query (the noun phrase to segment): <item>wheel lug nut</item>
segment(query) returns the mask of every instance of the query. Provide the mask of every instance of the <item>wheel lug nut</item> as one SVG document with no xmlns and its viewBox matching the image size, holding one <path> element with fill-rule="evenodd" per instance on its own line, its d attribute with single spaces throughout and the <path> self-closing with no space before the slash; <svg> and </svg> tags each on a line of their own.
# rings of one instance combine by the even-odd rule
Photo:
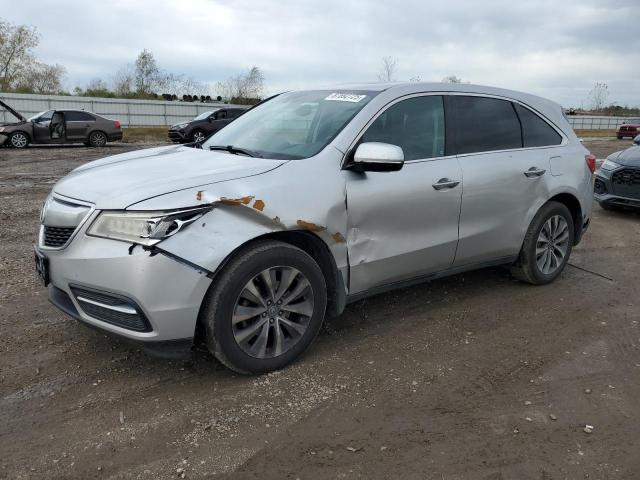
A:
<svg viewBox="0 0 640 480">
<path fill-rule="evenodd" d="M 277 304 L 280 305 L 282 304 L 282 300 L 278 300 Z"/>
<path fill-rule="evenodd" d="M 269 321 L 270 324 L 273 324 L 274 323 L 274 319 L 272 318 L 270 318 Z"/>
<path fill-rule="evenodd" d="M 262 313 L 262 317 L 266 317 L 267 313 L 266 315 L 266 311 L 265 313 Z"/>
<path fill-rule="evenodd" d="M 281 310 L 279 311 L 279 315 L 283 315 L 284 312 Z"/>
</svg>

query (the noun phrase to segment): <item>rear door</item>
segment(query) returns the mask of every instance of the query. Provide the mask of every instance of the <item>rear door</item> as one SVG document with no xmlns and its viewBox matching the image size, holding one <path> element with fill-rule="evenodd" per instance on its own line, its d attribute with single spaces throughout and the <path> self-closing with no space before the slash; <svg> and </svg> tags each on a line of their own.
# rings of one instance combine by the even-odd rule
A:
<svg viewBox="0 0 640 480">
<path fill-rule="evenodd" d="M 459 162 L 463 172 L 464 184 L 460 217 L 460 236 L 454 266 L 462 266 L 509 258 L 518 254 L 527 228 L 535 211 L 549 198 L 550 157 L 554 154 L 545 149 L 523 148 L 523 135 L 516 105 L 509 100 L 490 97 L 463 95 L 451 95 L 456 115 L 456 146 Z"/>
<path fill-rule="evenodd" d="M 86 112 L 76 111 L 64 111 L 65 119 L 67 140 L 72 141 L 87 141 L 89 131 L 93 128 L 96 120 L 94 116 Z"/>
<path fill-rule="evenodd" d="M 348 226 L 347 243 L 350 267 L 350 292 L 356 293 L 380 286 L 447 269 L 453 263 L 458 237 L 458 225 L 462 188 L 461 170 L 456 157 L 446 153 L 444 103 L 441 95 L 426 95 L 412 97 L 398 101 L 387 108 L 368 126 L 359 142 L 381 142 L 401 146 L 405 156 L 405 164 L 401 170 L 393 172 L 359 172 L 344 171 L 346 181 Z"/>
</svg>

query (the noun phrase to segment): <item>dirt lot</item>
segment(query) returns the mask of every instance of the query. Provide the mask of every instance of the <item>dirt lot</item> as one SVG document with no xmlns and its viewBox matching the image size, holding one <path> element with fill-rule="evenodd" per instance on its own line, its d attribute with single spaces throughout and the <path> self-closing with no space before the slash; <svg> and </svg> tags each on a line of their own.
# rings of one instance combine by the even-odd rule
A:
<svg viewBox="0 0 640 480">
<path fill-rule="evenodd" d="M 572 257 L 572 264 L 552 286 L 533 287 L 515 282 L 501 268 L 478 271 L 379 296 L 351 305 L 341 317 L 329 321 L 312 350 L 299 362 L 283 371 L 258 378 L 232 375 L 204 353 L 185 363 L 152 359 L 124 344 L 84 327 L 50 306 L 32 271 L 32 250 L 40 205 L 56 179 L 84 161 L 138 147 L 113 145 L 101 149 L 63 148 L 0 149 L 0 478 L 231 478 L 290 479 L 377 478 L 426 479 L 636 479 L 640 474 L 640 281 L 640 214 L 606 212 L 595 206 L 591 229 Z M 588 144 L 600 158 L 630 142 L 601 140 Z M 583 430 L 587 424 L 595 427 L 590 435 Z"/>
</svg>

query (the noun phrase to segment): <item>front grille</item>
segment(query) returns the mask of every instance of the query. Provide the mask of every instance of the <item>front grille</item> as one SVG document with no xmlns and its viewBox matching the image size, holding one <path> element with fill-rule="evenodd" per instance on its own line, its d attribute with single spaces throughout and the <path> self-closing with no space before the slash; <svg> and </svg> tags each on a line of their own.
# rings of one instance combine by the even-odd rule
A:
<svg viewBox="0 0 640 480">
<path fill-rule="evenodd" d="M 93 290 L 72 286 L 71 289 L 76 299 L 84 312 L 88 315 L 98 320 L 120 327 L 140 332 L 146 332 L 151 331 L 150 323 L 138 305 L 132 300 L 127 297 L 106 292 Z"/>
<path fill-rule="evenodd" d="M 53 247 L 55 248 L 64 246 L 75 231 L 75 227 L 64 227 L 44 226 L 44 245 L 48 247 Z"/>
<path fill-rule="evenodd" d="M 612 176 L 611 183 L 615 194 L 618 195 L 631 198 L 640 198 L 640 169 L 632 168 L 625 168 L 615 172 Z"/>
</svg>

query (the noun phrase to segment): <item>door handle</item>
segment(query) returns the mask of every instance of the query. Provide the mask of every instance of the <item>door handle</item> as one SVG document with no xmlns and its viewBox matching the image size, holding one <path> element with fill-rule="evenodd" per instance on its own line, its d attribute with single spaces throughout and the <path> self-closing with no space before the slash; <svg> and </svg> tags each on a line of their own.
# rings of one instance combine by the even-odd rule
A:
<svg viewBox="0 0 640 480">
<path fill-rule="evenodd" d="M 459 181 L 451 180 L 447 178 L 442 178 L 436 183 L 432 184 L 432 187 L 436 190 L 441 191 L 439 190 L 450 189 L 455 187 L 460 183 Z"/>
<path fill-rule="evenodd" d="M 539 177 L 545 174 L 546 170 L 544 169 L 540 169 L 536 167 L 532 167 L 527 170 L 527 171 L 523 172 L 526 177 L 531 178 L 535 177 Z"/>
</svg>

